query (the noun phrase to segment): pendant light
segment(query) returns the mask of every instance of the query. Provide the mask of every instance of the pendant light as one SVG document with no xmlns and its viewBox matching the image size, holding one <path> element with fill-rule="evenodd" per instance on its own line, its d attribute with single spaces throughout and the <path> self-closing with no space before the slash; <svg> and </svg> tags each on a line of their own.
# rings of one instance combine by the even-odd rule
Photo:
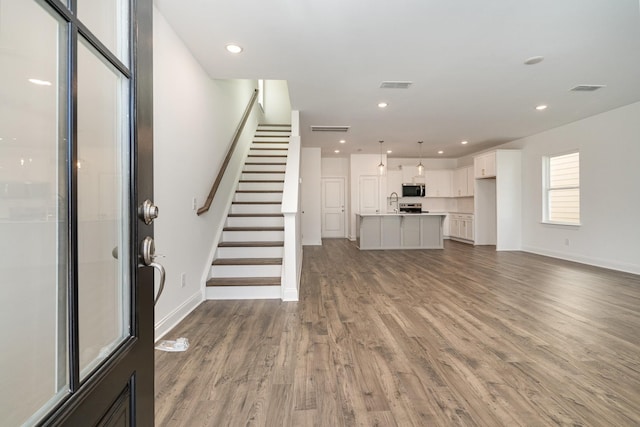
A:
<svg viewBox="0 0 640 427">
<path fill-rule="evenodd" d="M 418 142 L 420 149 L 420 160 L 418 165 L 417 166 L 418 171 L 418 175 L 421 176 L 424 174 L 424 166 L 422 163 L 422 147 L 423 141 L 418 141 Z"/>
<path fill-rule="evenodd" d="M 379 175 L 384 175 L 385 167 L 382 156 L 382 145 L 384 141 L 382 140 L 379 141 L 380 147 L 380 162 L 378 166 L 378 171 Z"/>
</svg>

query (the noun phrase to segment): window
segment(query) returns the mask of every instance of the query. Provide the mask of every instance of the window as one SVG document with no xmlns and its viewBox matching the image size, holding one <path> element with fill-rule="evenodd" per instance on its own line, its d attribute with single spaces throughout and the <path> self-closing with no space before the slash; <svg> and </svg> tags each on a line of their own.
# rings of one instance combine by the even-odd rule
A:
<svg viewBox="0 0 640 427">
<path fill-rule="evenodd" d="M 264 112 L 264 80 L 259 78 L 258 83 L 258 103 L 263 110 Z"/>
<path fill-rule="evenodd" d="M 575 225 L 580 225 L 580 196 L 579 151 L 567 154 L 548 156 L 543 159 L 543 170 L 545 170 L 544 195 L 544 215 L 543 222 L 560 224 Z"/>
</svg>

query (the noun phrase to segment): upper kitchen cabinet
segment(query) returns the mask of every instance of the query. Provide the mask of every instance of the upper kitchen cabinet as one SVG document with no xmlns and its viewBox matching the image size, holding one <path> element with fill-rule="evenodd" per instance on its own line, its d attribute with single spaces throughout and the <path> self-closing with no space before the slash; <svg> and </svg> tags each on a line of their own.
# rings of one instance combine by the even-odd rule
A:
<svg viewBox="0 0 640 427">
<path fill-rule="evenodd" d="M 474 174 L 476 179 L 489 178 L 496 178 L 496 151 L 479 155 L 474 158 Z"/>
<path fill-rule="evenodd" d="M 402 179 L 402 183 L 424 183 L 424 177 L 418 176 L 417 167 L 412 165 L 404 165 L 401 167 Z"/>
<path fill-rule="evenodd" d="M 430 170 L 425 172 L 426 193 L 426 197 L 452 197 L 452 186 L 453 170 Z"/>
<path fill-rule="evenodd" d="M 473 167 L 470 166 L 457 169 L 453 172 L 453 177 L 452 181 L 453 185 L 452 197 L 466 197 L 473 196 L 474 190 L 474 174 Z"/>
</svg>

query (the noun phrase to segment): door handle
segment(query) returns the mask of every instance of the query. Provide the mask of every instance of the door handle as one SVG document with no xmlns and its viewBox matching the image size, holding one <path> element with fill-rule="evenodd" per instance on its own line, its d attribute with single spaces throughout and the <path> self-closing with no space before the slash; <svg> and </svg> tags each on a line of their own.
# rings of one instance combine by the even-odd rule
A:
<svg viewBox="0 0 640 427">
<path fill-rule="evenodd" d="M 160 263 L 155 262 L 155 258 L 159 257 L 155 253 L 155 244 L 153 238 L 148 236 L 143 239 L 141 244 L 140 253 L 140 258 L 143 266 L 148 266 L 154 268 L 159 271 L 160 277 L 160 283 L 158 291 L 154 299 L 154 306 L 155 306 L 161 295 L 164 289 L 166 274 L 164 267 Z"/>
</svg>

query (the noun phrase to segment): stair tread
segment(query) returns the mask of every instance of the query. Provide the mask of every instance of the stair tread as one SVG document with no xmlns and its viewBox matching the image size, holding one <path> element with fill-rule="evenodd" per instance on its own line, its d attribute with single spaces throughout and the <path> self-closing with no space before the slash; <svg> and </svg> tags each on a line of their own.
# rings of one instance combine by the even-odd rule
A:
<svg viewBox="0 0 640 427">
<path fill-rule="evenodd" d="M 249 173 L 266 174 L 283 174 L 286 172 L 284 171 L 243 171 L 243 173 Z"/>
<path fill-rule="evenodd" d="M 264 147 L 253 147 L 249 150 L 258 151 L 286 151 L 289 149 L 287 148 L 282 148 Z"/>
<path fill-rule="evenodd" d="M 211 278 L 207 280 L 206 285 L 209 286 L 281 286 L 281 277 L 236 277 L 234 278 Z"/>
<path fill-rule="evenodd" d="M 224 226 L 223 231 L 284 231 L 284 227 L 274 226 L 270 226 L 254 227 L 248 226 L 246 227 L 225 227 Z"/>
<path fill-rule="evenodd" d="M 249 154 L 248 157 L 266 158 L 270 157 L 277 158 L 285 158 L 288 156 L 284 155 L 268 155 L 263 154 L 259 155 L 255 154 Z"/>
<path fill-rule="evenodd" d="M 233 201 L 232 204 L 261 205 L 281 205 L 281 201 Z"/>
<path fill-rule="evenodd" d="M 236 193 L 283 193 L 283 191 L 281 190 L 236 190 Z"/>
<path fill-rule="evenodd" d="M 241 265 L 245 266 L 252 265 L 282 265 L 282 258 L 219 258 L 213 261 L 212 265 Z"/>
<path fill-rule="evenodd" d="M 243 183 L 284 183 L 284 180 L 241 180 L 238 182 Z"/>
<path fill-rule="evenodd" d="M 258 127 L 290 127 L 293 125 L 289 124 L 279 124 L 265 123 L 262 123 L 258 124 Z"/>
<path fill-rule="evenodd" d="M 245 241 L 243 242 L 219 242 L 218 246 L 221 247 L 280 247 L 284 246 L 284 241 Z"/>
<path fill-rule="evenodd" d="M 248 165 L 277 165 L 282 166 L 286 165 L 286 162 L 274 162 L 270 163 L 266 162 L 245 162 L 245 166 Z"/>
<path fill-rule="evenodd" d="M 231 217 L 249 217 L 254 218 L 265 217 L 284 217 L 284 214 L 280 213 L 231 213 L 226 216 Z"/>
<path fill-rule="evenodd" d="M 289 144 L 289 141 L 253 141 L 254 144 Z"/>
</svg>

